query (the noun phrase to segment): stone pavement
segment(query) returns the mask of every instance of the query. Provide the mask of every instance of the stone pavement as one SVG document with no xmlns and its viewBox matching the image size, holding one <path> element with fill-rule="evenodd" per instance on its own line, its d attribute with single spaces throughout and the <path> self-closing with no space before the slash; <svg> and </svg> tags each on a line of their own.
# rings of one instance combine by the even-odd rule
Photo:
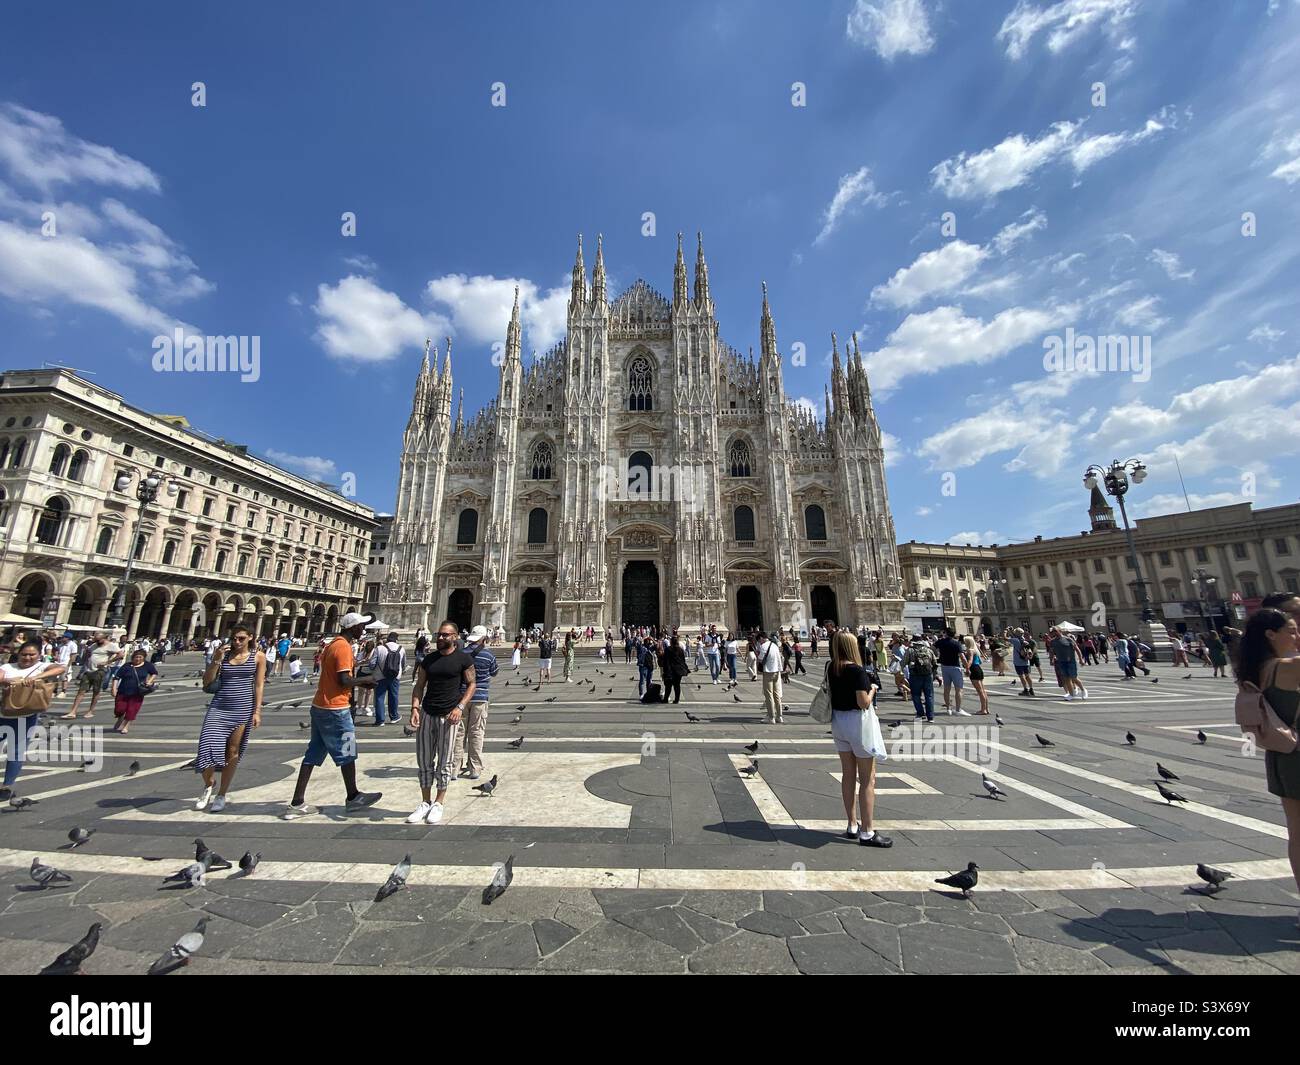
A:
<svg viewBox="0 0 1300 1065">
<path fill-rule="evenodd" d="M 168 662 L 163 692 L 150 696 L 130 736 L 105 735 L 103 766 L 82 774 L 80 760 L 28 767 L 17 792 L 39 800 L 28 812 L 0 812 L 0 973 L 35 972 L 98 920 L 105 930 L 87 972 L 140 972 L 203 913 L 214 919 L 191 973 L 267 972 L 1290 973 L 1300 971 L 1299 907 L 1278 803 L 1264 788 L 1262 756 L 1245 754 L 1232 722 L 1231 684 L 1201 668 L 1156 667 L 1152 677 L 1124 683 L 1113 665 L 1084 669 L 1091 700 L 1065 704 L 1047 684 L 1036 701 L 1015 697 L 1010 678 L 988 678 L 1001 730 L 978 718 L 940 716 L 932 731 L 912 732 L 911 706 L 884 693 L 881 720 L 900 720 L 878 779 L 877 823 L 896 840 L 888 851 L 844 841 L 837 759 L 825 728 L 805 716 L 814 686 L 802 677 L 787 689 L 787 725 L 762 725 L 759 685 L 742 678 L 734 693 L 690 677 L 680 707 L 643 707 L 634 700 L 634 668 L 581 658 L 578 684 L 550 683 L 537 693 L 503 663 L 488 728 L 487 771 L 501 780 L 490 799 L 454 782 L 443 825 L 406 826 L 403 819 L 418 800 L 413 744 L 397 727 L 359 728 L 361 786 L 385 792 L 376 808 L 345 815 L 339 778 L 330 764 L 317 771 L 308 797 L 322 813 L 290 824 L 279 820 L 302 753 L 310 686 L 271 682 L 263 728 L 255 735 L 225 812 L 196 813 L 197 777 L 181 768 L 193 756 L 203 703 L 192 654 Z M 253 877 L 214 873 L 203 888 L 163 886 L 163 877 L 192 861 L 196 835 L 233 861 L 249 849 L 265 856 Z M 375 904 L 376 887 L 406 852 L 415 863 L 408 890 Z M 34 855 L 72 874 L 73 884 L 40 891 L 26 873 Z M 982 878 L 970 901 L 932 881 L 976 861 Z M 514 854 L 515 883 L 489 907 L 480 900 L 494 866 Z M 1169 806 L 1153 787 L 1155 761 L 1176 772 L 1187 806 Z M 1211 897 L 1194 875 L 1198 860 L 1231 870 L 1240 877 Z M 90 843 L 69 853 L 65 836 L 74 825 L 97 829 Z M 981 770 L 999 783 L 1009 799 L 989 800 L 979 784 Z M 738 774 L 757 738 L 759 773 L 751 780 Z M 111 726 L 102 707 L 93 724 Z M 1057 745 L 1039 748 L 1035 732 Z"/>
</svg>

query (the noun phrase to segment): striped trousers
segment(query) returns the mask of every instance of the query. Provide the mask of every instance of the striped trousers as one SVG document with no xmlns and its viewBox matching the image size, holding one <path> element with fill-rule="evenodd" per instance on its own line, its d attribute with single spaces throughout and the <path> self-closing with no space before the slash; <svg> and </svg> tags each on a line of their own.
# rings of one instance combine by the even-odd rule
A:
<svg viewBox="0 0 1300 1065">
<path fill-rule="evenodd" d="M 448 716 L 422 712 L 416 738 L 418 773 L 421 788 L 428 788 L 436 785 L 436 790 L 443 791 L 448 788 L 453 771 L 455 739 L 459 725 L 449 723 Z"/>
</svg>

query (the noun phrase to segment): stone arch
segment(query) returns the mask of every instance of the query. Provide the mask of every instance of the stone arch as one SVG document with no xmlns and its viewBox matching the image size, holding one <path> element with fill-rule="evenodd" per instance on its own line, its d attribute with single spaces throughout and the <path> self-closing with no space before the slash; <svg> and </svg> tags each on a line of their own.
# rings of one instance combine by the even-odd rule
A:
<svg viewBox="0 0 1300 1065">
<path fill-rule="evenodd" d="M 108 583 L 98 578 L 88 578 L 81 581 L 74 590 L 68 623 L 78 625 L 92 625 L 99 624 L 111 594 Z"/>
<path fill-rule="evenodd" d="M 48 603 L 53 598 L 56 582 L 52 576 L 42 571 L 34 571 L 23 576 L 17 583 L 10 608 L 13 613 L 40 621 Z"/>
</svg>

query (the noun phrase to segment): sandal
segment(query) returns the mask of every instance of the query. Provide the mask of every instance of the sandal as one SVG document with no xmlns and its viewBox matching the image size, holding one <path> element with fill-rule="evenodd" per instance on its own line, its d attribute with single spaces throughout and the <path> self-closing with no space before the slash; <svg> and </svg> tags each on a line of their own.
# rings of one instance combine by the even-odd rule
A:
<svg viewBox="0 0 1300 1065">
<path fill-rule="evenodd" d="M 882 835 L 877 831 L 869 838 L 865 838 L 859 835 L 858 843 L 861 846 L 883 848 L 890 848 L 893 844 L 892 838 Z"/>
</svg>

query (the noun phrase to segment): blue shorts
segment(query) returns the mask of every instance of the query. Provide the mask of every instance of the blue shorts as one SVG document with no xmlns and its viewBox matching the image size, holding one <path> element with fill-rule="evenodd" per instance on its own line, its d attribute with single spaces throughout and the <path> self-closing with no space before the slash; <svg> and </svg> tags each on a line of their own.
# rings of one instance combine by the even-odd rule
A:
<svg viewBox="0 0 1300 1065">
<path fill-rule="evenodd" d="M 1074 679 L 1078 677 L 1078 668 L 1077 661 L 1072 660 L 1070 661 L 1058 661 L 1057 667 L 1062 677 Z"/>
<path fill-rule="evenodd" d="M 941 667 L 944 684 L 950 684 L 959 689 L 964 688 L 964 674 L 961 666 L 949 666 L 945 665 Z"/>
<path fill-rule="evenodd" d="M 324 710 L 313 706 L 310 711 L 311 733 L 309 743 L 302 763 L 306 765 L 321 766 L 327 752 L 336 765 L 341 767 L 355 762 L 357 755 L 355 724 L 348 708 L 337 710 Z"/>
</svg>

